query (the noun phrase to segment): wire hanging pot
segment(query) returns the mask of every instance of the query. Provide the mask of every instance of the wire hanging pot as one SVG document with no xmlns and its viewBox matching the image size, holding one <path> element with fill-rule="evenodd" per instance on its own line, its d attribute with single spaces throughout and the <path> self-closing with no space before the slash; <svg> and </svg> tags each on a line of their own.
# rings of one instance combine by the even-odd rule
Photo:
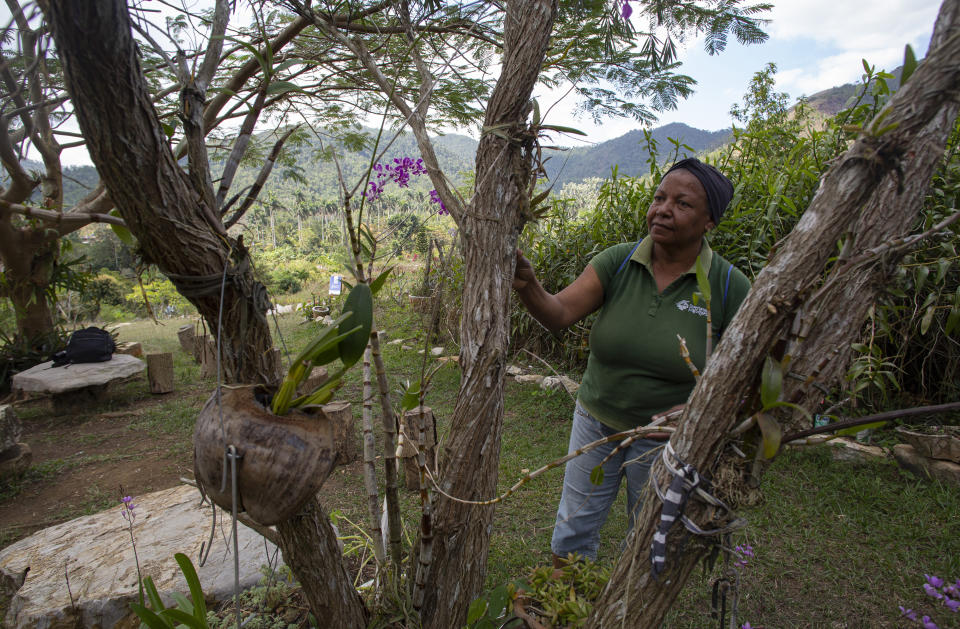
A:
<svg viewBox="0 0 960 629">
<path fill-rule="evenodd" d="M 232 509 L 232 491 L 228 460 L 225 456 L 227 445 L 234 445 L 240 453 L 237 476 L 238 488 L 238 511 L 244 511 L 258 523 L 269 526 L 287 519 L 295 514 L 309 498 L 315 495 L 334 467 L 335 455 L 331 422 L 319 407 L 310 413 L 293 410 L 282 416 L 274 415 L 268 408 L 269 396 L 261 386 L 223 386 L 221 390 L 222 425 L 216 390 L 206 402 L 197 419 L 194 435 L 194 456 L 195 476 L 201 491 L 220 507 L 228 511 Z"/>
</svg>

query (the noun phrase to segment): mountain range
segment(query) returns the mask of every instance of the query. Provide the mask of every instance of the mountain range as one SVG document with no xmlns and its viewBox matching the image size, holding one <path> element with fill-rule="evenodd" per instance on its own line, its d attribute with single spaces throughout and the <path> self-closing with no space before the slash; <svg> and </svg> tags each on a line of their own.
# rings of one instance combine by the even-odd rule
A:
<svg viewBox="0 0 960 629">
<path fill-rule="evenodd" d="M 647 171 L 649 154 L 644 130 L 636 129 L 616 138 L 586 147 L 544 150 L 544 169 L 556 190 L 569 182 L 575 182 L 594 177 L 607 178 L 615 166 L 620 174 L 634 176 Z M 293 196 L 312 198 L 318 202 L 331 202 L 339 197 L 337 168 L 333 160 L 317 160 L 318 144 L 307 143 L 291 149 L 303 180 L 285 178 L 283 169 L 278 167 L 265 188 L 264 195 L 271 192 L 281 199 Z M 730 140 L 732 128 L 710 131 L 675 122 L 649 130 L 650 141 L 657 144 L 661 155 L 670 155 L 674 149 L 673 141 L 681 143 L 681 153 L 693 154 L 713 150 Z M 442 168 L 456 184 L 467 183 L 473 169 L 477 143 L 476 139 L 460 134 L 448 134 L 434 137 L 435 150 Z M 827 117 L 836 114 L 857 94 L 858 86 L 848 84 L 821 91 L 806 98 L 807 103 Z M 96 171 L 90 165 L 65 168 L 65 203 L 68 207 L 80 199 L 97 181 Z M 371 149 L 352 151 L 341 148 L 340 168 L 347 182 L 359 180 L 370 164 Z M 405 133 L 398 137 L 380 161 L 388 162 L 394 158 L 420 155 L 411 134 Z M 240 187 L 253 182 L 258 166 L 242 166 L 237 176 L 236 184 Z M 411 186 L 415 192 L 423 193 L 431 187 L 424 176 L 421 181 L 414 181 Z M 899 82 L 899 68 L 888 83 L 894 90 Z M 27 168 L 39 169 L 41 164 L 28 162 Z M 374 129 L 364 129 L 370 136 L 376 135 Z"/>
</svg>

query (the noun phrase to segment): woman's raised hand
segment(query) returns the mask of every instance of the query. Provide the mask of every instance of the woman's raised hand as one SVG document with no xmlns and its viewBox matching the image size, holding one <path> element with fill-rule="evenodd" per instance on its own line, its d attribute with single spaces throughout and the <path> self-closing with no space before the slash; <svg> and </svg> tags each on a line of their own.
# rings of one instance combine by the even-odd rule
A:
<svg viewBox="0 0 960 629">
<path fill-rule="evenodd" d="M 531 263 L 523 254 L 521 250 L 516 249 L 516 264 L 514 276 L 512 282 L 512 288 L 515 290 L 521 290 L 525 288 L 530 284 L 536 282 L 536 277 Z"/>
</svg>

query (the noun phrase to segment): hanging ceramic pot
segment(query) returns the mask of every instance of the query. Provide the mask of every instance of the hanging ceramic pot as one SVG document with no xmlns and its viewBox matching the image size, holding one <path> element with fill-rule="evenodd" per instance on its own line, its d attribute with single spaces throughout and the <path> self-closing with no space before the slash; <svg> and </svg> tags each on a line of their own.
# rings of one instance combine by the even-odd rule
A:
<svg viewBox="0 0 960 629">
<path fill-rule="evenodd" d="M 293 410 L 283 416 L 274 415 L 268 408 L 268 396 L 262 388 L 254 386 L 223 386 L 221 390 L 222 422 L 216 390 L 205 404 L 198 417 L 194 434 L 194 459 L 196 480 L 202 491 L 224 510 L 230 511 L 232 507 L 232 486 L 229 472 L 231 463 L 225 458 L 226 446 L 235 445 L 240 457 L 237 462 L 238 496 L 238 511 L 244 511 L 257 522 L 270 526 L 293 516 L 309 498 L 315 495 L 332 470 L 335 460 L 331 422 L 320 409 L 310 413 Z"/>
</svg>

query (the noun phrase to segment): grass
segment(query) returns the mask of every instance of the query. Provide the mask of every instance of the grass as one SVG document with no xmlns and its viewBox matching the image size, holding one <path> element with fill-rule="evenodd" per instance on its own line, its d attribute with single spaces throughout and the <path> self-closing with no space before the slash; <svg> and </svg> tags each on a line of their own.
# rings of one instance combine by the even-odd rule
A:
<svg viewBox="0 0 960 629">
<path fill-rule="evenodd" d="M 959 627 L 958 616 L 936 607 L 921 589 L 925 572 L 952 580 L 960 577 L 960 490 L 915 480 L 887 459 L 862 464 L 834 461 L 826 448 L 785 452 L 765 475 L 762 487 L 766 504 L 742 511 L 751 524 L 733 543 L 751 543 L 757 555 L 743 571 L 739 599 L 739 623 L 750 621 L 753 627 L 879 627 L 898 626 L 898 604 L 933 616 L 941 627 Z M 495 510 L 486 584 L 489 588 L 527 574 L 550 561 L 549 543 L 563 472 L 559 468 L 528 484 Z M 506 382 L 505 409 L 499 488 L 502 492 L 524 473 L 565 454 L 574 402 L 565 392 L 543 392 L 536 386 Z M 138 406 L 132 426 L 146 435 L 176 437 L 175 455 L 189 457 L 194 418 L 215 384 L 199 378 L 199 368 L 180 352 L 175 330 L 183 323 L 174 319 L 161 328 L 148 321 L 120 327 L 120 339 L 140 339 L 146 351 L 174 351 L 177 377 L 175 394 Z M 399 344 L 382 344 L 391 390 L 396 392 L 405 380 L 419 380 L 422 342 L 421 316 L 407 309 L 393 307 L 378 315 L 390 339 L 402 338 L 416 350 L 402 350 Z M 358 533 L 346 520 L 364 527 L 368 521 L 362 478 L 353 466 L 337 468 L 324 486 L 322 500 L 327 511 L 340 513 L 343 536 Z M 663 626 L 671 628 L 694 628 L 717 624 L 710 620 L 712 577 L 696 572 Z M 441 444 L 446 438 L 459 384 L 459 370 L 449 362 L 434 378 L 426 400 L 438 419 Z M 621 493 L 601 534 L 600 564 L 612 567 L 626 532 L 625 500 Z M 281 336 L 291 354 L 303 346 L 316 330 L 316 324 L 304 323 L 295 314 L 278 317 L 277 346 Z M 358 366 L 349 372 L 335 398 L 352 402 L 358 426 L 360 417 L 361 373 Z M 122 411 L 127 404 L 151 398 L 142 383 L 134 383 L 113 393 L 106 410 Z M 419 516 L 418 494 L 401 490 L 401 504 L 407 540 L 415 539 Z M 22 482 L 52 482 L 72 462 L 53 461 L 35 467 Z M 116 499 L 94 487 L 69 517 L 111 506 Z"/>
</svg>

